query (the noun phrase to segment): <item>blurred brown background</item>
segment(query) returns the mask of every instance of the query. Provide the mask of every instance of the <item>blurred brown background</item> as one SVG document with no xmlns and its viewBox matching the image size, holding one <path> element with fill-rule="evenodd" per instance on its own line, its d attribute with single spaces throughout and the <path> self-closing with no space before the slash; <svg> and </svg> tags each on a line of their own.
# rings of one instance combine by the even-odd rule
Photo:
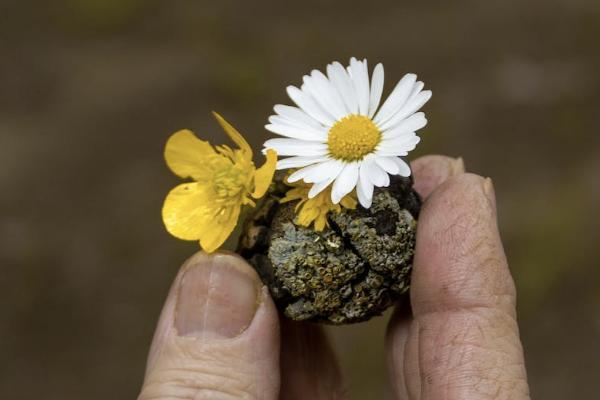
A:
<svg viewBox="0 0 600 400">
<path fill-rule="evenodd" d="M 353 2 L 75 0 L 39 1 L 0 0 L 0 399 L 133 399 L 140 387 L 147 350 L 166 291 L 181 262 L 197 249 L 195 244 L 177 241 L 164 231 L 159 215 L 163 197 L 177 181 L 163 164 L 162 149 L 168 134 L 185 126 L 216 142 L 225 139 L 208 112 L 216 109 L 241 129 L 257 148 L 268 135 L 263 127 L 274 103 L 288 103 L 284 86 L 299 83 L 303 74 L 334 60 L 346 62 L 350 56 L 367 57 L 371 66 L 380 61 L 386 66 L 386 93 L 405 72 L 416 72 L 435 95 L 425 108 L 430 122 L 413 157 L 432 152 L 464 157 L 469 170 L 494 178 L 498 197 L 501 230 L 519 292 L 519 315 L 533 397 L 539 399 L 596 398 L 600 363 L 600 256 L 598 218 L 600 211 L 600 50 L 600 2 L 594 0 Z M 365 324 L 331 329 L 355 399 L 384 398 L 387 394 L 382 345 L 385 317 Z"/>
</svg>

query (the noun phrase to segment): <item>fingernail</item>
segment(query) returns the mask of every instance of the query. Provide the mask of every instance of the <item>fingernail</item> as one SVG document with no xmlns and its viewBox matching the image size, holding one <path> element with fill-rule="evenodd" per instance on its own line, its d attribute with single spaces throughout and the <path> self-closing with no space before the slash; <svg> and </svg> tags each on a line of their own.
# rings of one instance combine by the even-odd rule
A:
<svg viewBox="0 0 600 400">
<path fill-rule="evenodd" d="M 490 179 L 489 177 L 484 179 L 483 184 L 483 189 L 485 194 L 491 205 L 495 208 L 496 206 L 496 200 L 494 187 L 491 177 Z"/>
<path fill-rule="evenodd" d="M 180 283 L 175 319 L 175 326 L 180 336 L 193 337 L 205 339 L 233 338 L 240 335 L 250 324 L 258 306 L 261 285 L 256 276 L 243 260 L 231 255 L 219 254 L 215 255 L 202 255 L 197 257 L 184 273 Z"/>
<path fill-rule="evenodd" d="M 461 174 L 465 172 L 465 166 L 464 161 L 462 157 L 457 157 L 459 158 L 453 159 L 451 160 L 450 164 L 450 176 L 455 176 Z"/>
</svg>

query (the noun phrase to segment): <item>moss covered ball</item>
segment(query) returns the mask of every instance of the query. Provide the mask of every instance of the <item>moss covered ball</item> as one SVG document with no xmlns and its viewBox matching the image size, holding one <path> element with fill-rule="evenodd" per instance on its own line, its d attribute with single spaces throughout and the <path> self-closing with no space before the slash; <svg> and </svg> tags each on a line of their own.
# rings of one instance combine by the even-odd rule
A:
<svg viewBox="0 0 600 400">
<path fill-rule="evenodd" d="M 344 324 L 364 321 L 382 312 L 408 291 L 414 251 L 417 219 L 421 203 L 419 196 L 412 188 L 412 178 L 392 177 L 390 187 L 375 189 L 372 206 L 368 209 L 359 206 L 354 210 L 343 209 L 341 213 L 329 213 L 329 226 L 321 232 L 294 224 L 296 202 L 279 204 L 288 187 L 279 180 L 274 184 L 265 200 L 247 219 L 240 240 L 238 251 L 257 271 L 270 290 L 272 296 L 281 312 L 293 320 L 306 320 L 336 324 Z"/>
</svg>

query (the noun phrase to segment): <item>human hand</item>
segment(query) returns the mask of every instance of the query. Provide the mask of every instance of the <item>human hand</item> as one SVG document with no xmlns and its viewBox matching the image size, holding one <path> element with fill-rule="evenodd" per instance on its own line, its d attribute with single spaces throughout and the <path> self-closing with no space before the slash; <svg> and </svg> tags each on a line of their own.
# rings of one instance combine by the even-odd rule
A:
<svg viewBox="0 0 600 400">
<path fill-rule="evenodd" d="M 396 399 L 424 400 L 529 399 L 528 387 L 515 310 L 515 291 L 497 229 L 495 199 L 491 181 L 465 172 L 461 161 L 439 156 L 427 156 L 412 162 L 416 189 L 426 200 L 420 214 L 411 290 L 411 309 L 398 307 L 389 325 L 386 343 L 390 376 Z M 271 298 L 253 269 L 240 258 L 232 254 L 207 255 L 199 252 L 185 263 L 172 286 L 160 318 L 148 359 L 145 380 L 138 400 L 179 399 L 312 399 L 342 399 L 346 397 L 336 360 L 321 326 L 280 319 Z"/>
</svg>

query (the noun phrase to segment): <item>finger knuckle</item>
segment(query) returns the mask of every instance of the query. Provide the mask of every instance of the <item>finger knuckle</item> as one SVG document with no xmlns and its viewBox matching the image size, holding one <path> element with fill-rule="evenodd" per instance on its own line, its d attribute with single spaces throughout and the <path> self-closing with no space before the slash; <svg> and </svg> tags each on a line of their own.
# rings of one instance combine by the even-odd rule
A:
<svg viewBox="0 0 600 400">
<path fill-rule="evenodd" d="M 254 399 L 259 399 L 253 377 L 249 374 L 224 368 L 213 365 L 209 367 L 199 366 L 186 366 L 172 367 L 154 371 L 147 377 L 138 400 L 153 400 L 178 399 L 201 400 L 209 399 L 213 400 Z"/>
<path fill-rule="evenodd" d="M 493 399 L 528 399 L 529 395 L 524 362 L 516 322 L 513 318 L 496 310 L 484 307 L 480 309 L 453 315 L 453 321 L 442 336 L 438 338 L 440 345 L 440 350 L 436 355 L 437 362 L 429 364 L 424 381 L 430 391 L 446 393 L 450 399 L 480 398 Z"/>
</svg>

